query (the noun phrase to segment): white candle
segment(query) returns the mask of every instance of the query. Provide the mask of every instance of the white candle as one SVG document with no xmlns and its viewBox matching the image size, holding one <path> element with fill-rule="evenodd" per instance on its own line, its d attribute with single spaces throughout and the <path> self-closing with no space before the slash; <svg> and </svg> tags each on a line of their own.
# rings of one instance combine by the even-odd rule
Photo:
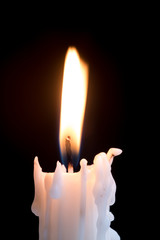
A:
<svg viewBox="0 0 160 240">
<path fill-rule="evenodd" d="M 32 205 L 32 212 L 39 217 L 39 239 L 42 240 L 95 240 L 118 240 L 120 239 L 117 233 L 110 227 L 110 223 L 114 218 L 109 209 L 112 204 L 114 204 L 115 200 L 116 185 L 111 173 L 111 166 L 114 156 L 119 155 L 122 151 L 119 149 L 111 148 L 107 154 L 103 153 L 98 154 L 94 159 L 93 165 L 87 167 L 87 161 L 83 158 L 80 163 L 81 167 L 80 171 L 76 173 L 67 173 L 64 166 L 57 162 L 57 166 L 54 173 L 43 173 L 38 161 L 37 156 L 34 161 L 35 198 Z"/>
<path fill-rule="evenodd" d="M 32 210 L 35 215 L 39 217 L 39 240 L 120 240 L 119 236 L 114 230 L 110 228 L 110 223 L 114 218 L 110 211 L 110 205 L 114 204 L 116 187 L 114 180 L 111 174 L 111 166 L 113 157 L 121 153 L 121 149 L 111 148 L 107 154 L 101 153 L 96 156 L 92 165 L 88 167 L 86 159 L 81 159 L 80 164 L 81 168 L 79 172 L 73 173 L 73 167 L 75 167 L 75 163 L 73 156 L 78 155 L 80 147 L 80 141 L 85 108 L 88 82 L 88 65 L 81 60 L 77 51 L 75 48 L 69 48 L 66 57 L 64 69 L 62 97 L 60 124 L 60 145 L 63 157 L 63 164 L 57 162 L 55 173 L 43 173 L 39 164 L 37 156 L 34 161 L 34 169 L 35 197 L 32 206 Z M 68 173 L 66 169 L 68 167 Z"/>
</svg>

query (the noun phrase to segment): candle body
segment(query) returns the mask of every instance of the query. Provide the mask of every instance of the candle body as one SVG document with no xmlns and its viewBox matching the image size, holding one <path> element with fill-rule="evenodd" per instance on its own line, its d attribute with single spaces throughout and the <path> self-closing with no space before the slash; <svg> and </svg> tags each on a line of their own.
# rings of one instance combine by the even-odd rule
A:
<svg viewBox="0 0 160 240">
<path fill-rule="evenodd" d="M 80 163 L 81 167 L 80 171 L 76 173 L 66 173 L 64 166 L 57 162 L 57 166 L 54 173 L 44 173 L 41 168 L 38 162 L 38 158 L 36 157 L 34 163 L 35 197 L 32 206 L 32 212 L 39 217 L 39 239 L 44 240 L 116 240 L 120 239 L 118 235 L 114 230 L 110 228 L 110 223 L 114 218 L 110 211 L 110 205 L 114 204 L 115 198 L 116 185 L 111 173 L 111 162 L 106 153 L 100 153 L 95 157 L 93 165 L 87 167 L 87 161 L 83 158 Z"/>
</svg>

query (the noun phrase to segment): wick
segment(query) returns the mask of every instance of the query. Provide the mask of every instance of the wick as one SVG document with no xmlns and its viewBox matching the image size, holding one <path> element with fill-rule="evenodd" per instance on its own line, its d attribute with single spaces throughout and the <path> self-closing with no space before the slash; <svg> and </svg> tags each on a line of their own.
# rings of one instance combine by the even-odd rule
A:
<svg viewBox="0 0 160 240">
<path fill-rule="evenodd" d="M 67 135 L 65 144 L 66 148 L 66 152 L 68 167 L 68 172 L 71 172 L 69 173 L 73 172 L 73 164 L 72 153 L 71 142 L 71 138 L 72 137 L 68 136 Z"/>
<path fill-rule="evenodd" d="M 68 173 L 73 173 L 74 172 L 73 169 L 73 165 L 69 163 L 68 166 Z"/>
</svg>

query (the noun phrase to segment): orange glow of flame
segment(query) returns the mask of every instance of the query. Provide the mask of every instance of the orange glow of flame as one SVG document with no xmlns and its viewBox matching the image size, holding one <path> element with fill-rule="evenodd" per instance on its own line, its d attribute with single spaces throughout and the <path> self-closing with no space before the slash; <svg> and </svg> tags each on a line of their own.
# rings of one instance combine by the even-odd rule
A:
<svg viewBox="0 0 160 240">
<path fill-rule="evenodd" d="M 60 128 L 59 138 L 60 146 L 61 151 L 62 155 L 65 154 L 65 150 L 66 148 L 65 143 L 67 138 L 70 137 L 71 140 L 72 150 L 75 154 L 78 154 L 80 147 L 81 138 L 83 121 L 84 117 L 86 101 L 88 84 L 88 66 L 80 57 L 77 50 L 73 47 L 69 47 L 69 48 L 66 54 L 65 61 L 63 77 L 63 83 L 62 92 L 61 105 Z"/>
</svg>

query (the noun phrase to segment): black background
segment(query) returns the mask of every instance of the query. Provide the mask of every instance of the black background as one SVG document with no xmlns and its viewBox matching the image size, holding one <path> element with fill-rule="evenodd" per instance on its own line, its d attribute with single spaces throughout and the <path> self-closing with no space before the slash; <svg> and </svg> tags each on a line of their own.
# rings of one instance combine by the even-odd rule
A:
<svg viewBox="0 0 160 240">
<path fill-rule="evenodd" d="M 138 179 L 140 162 L 144 160 L 142 150 L 146 131 L 148 132 L 145 116 L 149 111 L 147 84 L 144 74 L 144 59 L 149 53 L 146 41 L 146 32 L 149 16 L 140 18 L 142 11 L 113 12 L 109 15 L 109 9 L 102 13 L 98 10 L 91 16 L 91 10 L 84 15 L 84 11 L 65 13 L 65 18 L 61 9 L 54 6 L 49 14 L 48 10 L 40 12 L 37 8 L 33 10 L 25 8 L 13 12 L 11 5 L 10 10 L 6 8 L 1 20 L 0 65 L 0 86 L 1 92 L 0 96 L 1 110 L 0 122 L 1 154 L 1 191 L 3 228 L 6 239 L 13 237 L 17 239 L 38 239 L 38 219 L 31 211 L 31 206 L 34 196 L 33 165 L 34 156 L 38 156 L 43 171 L 54 171 L 57 160 L 61 160 L 58 141 L 61 91 L 64 59 L 67 48 L 73 45 L 77 48 L 81 56 L 89 65 L 89 85 L 80 156 L 86 158 L 91 165 L 95 155 L 102 151 L 107 152 L 110 147 L 117 147 L 123 149 L 123 154 L 113 161 L 112 172 L 117 185 L 116 202 L 111 210 L 115 216 L 112 226 L 120 235 L 122 239 L 130 239 L 130 234 L 137 234 L 133 223 L 138 214 L 135 209 L 135 205 L 143 205 L 137 193 L 143 185 Z"/>
</svg>

